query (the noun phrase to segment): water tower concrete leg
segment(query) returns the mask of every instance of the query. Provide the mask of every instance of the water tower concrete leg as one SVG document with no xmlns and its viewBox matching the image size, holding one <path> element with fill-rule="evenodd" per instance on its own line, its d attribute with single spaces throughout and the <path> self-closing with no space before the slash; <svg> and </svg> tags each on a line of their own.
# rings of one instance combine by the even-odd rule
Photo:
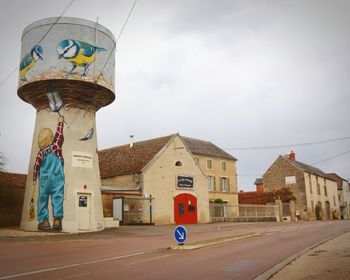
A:
<svg viewBox="0 0 350 280">
<path fill-rule="evenodd" d="M 59 218 L 62 222 L 62 231 L 67 232 L 97 231 L 104 229 L 102 201 L 100 188 L 101 184 L 97 149 L 95 113 L 75 108 L 61 109 L 61 115 L 65 118 L 63 123 L 58 114 L 47 110 L 37 112 L 25 194 L 21 222 L 21 229 L 31 231 L 39 230 L 37 225 L 47 220 L 52 228 Z"/>
</svg>

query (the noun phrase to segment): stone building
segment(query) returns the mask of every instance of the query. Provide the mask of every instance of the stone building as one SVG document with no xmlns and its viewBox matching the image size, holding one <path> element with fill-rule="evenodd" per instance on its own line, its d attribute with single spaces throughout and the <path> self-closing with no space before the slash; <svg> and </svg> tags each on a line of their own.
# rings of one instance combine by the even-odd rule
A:
<svg viewBox="0 0 350 280">
<path fill-rule="evenodd" d="M 336 182 L 328 177 L 326 173 L 319 169 L 296 160 L 293 150 L 289 155 L 284 156 L 280 155 L 264 174 L 263 179 L 264 190 L 267 191 L 279 189 L 283 187 L 288 187 L 296 198 L 296 214 L 303 219 L 315 219 L 316 215 L 315 210 L 317 204 L 322 208 L 322 219 L 329 219 L 338 218 L 340 210 L 339 205 L 339 201 Z"/>
<path fill-rule="evenodd" d="M 99 151 L 100 170 L 102 185 L 102 196 L 104 207 L 107 211 L 112 211 L 112 201 L 115 196 L 124 198 L 123 207 L 123 223 L 143 223 L 166 224 L 209 223 L 208 178 L 197 162 L 180 135 L 176 134 L 168 136 L 130 144 Z"/>
<path fill-rule="evenodd" d="M 338 191 L 338 195 L 340 203 L 341 218 L 346 219 L 350 219 L 350 183 L 346 180 L 334 173 L 329 173 L 331 174 L 327 174 L 328 178 L 329 178 L 336 181 L 337 183 Z"/>
</svg>

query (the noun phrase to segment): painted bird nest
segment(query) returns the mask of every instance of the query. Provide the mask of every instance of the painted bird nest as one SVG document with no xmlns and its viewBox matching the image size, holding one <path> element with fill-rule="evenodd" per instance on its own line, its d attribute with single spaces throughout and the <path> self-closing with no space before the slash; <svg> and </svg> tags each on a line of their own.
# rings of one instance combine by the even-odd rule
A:
<svg viewBox="0 0 350 280">
<path fill-rule="evenodd" d="M 18 90 L 18 94 L 21 99 L 33 105 L 38 111 L 49 108 L 47 93 L 49 88 L 55 88 L 61 97 L 64 108 L 78 108 L 95 112 L 102 107 L 107 105 L 113 102 L 115 98 L 111 83 L 105 79 L 102 75 L 98 78 L 98 83 L 91 77 L 82 78 L 79 74 L 70 76 L 68 78 L 64 78 L 67 72 L 63 71 L 61 71 L 54 73 L 43 73 L 31 78 L 29 82 L 20 82 Z"/>
</svg>

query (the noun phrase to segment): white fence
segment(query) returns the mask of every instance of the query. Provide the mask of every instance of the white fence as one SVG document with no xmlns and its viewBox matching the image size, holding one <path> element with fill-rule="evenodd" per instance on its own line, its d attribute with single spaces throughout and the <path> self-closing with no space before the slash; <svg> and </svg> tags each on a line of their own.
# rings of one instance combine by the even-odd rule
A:
<svg viewBox="0 0 350 280">
<path fill-rule="evenodd" d="M 277 205 L 236 205 L 220 204 L 210 203 L 210 214 L 211 222 L 221 222 L 225 221 L 244 222 L 267 221 L 279 221 L 279 210 Z"/>
</svg>

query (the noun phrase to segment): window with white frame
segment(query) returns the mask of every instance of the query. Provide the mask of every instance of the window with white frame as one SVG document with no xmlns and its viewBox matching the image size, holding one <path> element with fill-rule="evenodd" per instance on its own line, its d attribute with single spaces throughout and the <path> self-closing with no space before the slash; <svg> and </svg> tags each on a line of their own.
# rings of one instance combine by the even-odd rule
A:
<svg viewBox="0 0 350 280">
<path fill-rule="evenodd" d="M 221 163 L 221 167 L 222 171 L 226 171 L 227 167 L 227 165 L 226 161 L 222 161 Z"/>
<path fill-rule="evenodd" d="M 212 169 L 212 160 L 211 159 L 207 159 L 207 169 Z"/>
<path fill-rule="evenodd" d="M 311 174 L 308 174 L 309 181 L 310 193 L 310 194 L 314 193 L 312 191 L 312 187 Z"/>
<path fill-rule="evenodd" d="M 320 195 L 321 195 L 320 185 L 321 184 L 317 183 L 317 194 Z"/>
<path fill-rule="evenodd" d="M 319 182 L 318 181 L 318 177 L 316 177 L 317 190 L 317 194 L 320 195 L 321 195 L 321 191 Z"/>
<path fill-rule="evenodd" d="M 208 188 L 209 191 L 214 191 L 215 189 L 215 177 L 213 176 L 208 176 L 209 183 Z"/>
<path fill-rule="evenodd" d="M 228 178 L 226 177 L 221 177 L 221 191 L 224 192 L 228 192 Z"/>
</svg>

